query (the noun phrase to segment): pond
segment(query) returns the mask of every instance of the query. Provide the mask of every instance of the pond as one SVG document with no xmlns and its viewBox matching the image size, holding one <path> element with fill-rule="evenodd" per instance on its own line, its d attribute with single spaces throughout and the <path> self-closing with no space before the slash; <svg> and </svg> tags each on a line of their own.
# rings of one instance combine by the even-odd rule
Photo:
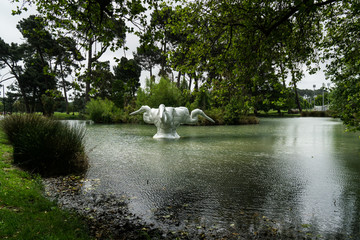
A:
<svg viewBox="0 0 360 240">
<path fill-rule="evenodd" d="M 230 233 L 234 236 L 245 231 L 255 235 L 264 229 L 276 232 L 303 232 L 310 236 L 326 238 L 343 237 L 360 237 L 360 140 L 357 133 L 344 133 L 344 127 L 339 120 L 328 118 L 266 118 L 260 120 L 260 125 L 193 127 L 195 126 L 182 126 L 178 128 L 180 140 L 156 140 L 151 137 L 157 132 L 155 126 L 147 125 L 87 125 L 86 144 L 91 166 L 87 175 L 88 181 L 84 188 L 88 191 L 125 196 L 129 199 L 130 210 L 145 221 L 158 227 L 172 231 L 191 229 L 206 229 L 213 231 Z"/>
</svg>

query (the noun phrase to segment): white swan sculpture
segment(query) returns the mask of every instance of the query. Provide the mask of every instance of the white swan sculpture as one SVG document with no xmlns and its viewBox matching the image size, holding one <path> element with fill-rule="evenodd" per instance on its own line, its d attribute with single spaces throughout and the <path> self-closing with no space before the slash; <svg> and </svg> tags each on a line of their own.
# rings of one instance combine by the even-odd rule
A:
<svg viewBox="0 0 360 240">
<path fill-rule="evenodd" d="M 206 115 L 202 110 L 198 109 L 193 110 L 190 115 L 188 108 L 184 107 L 167 107 L 163 104 L 159 104 L 159 108 L 151 108 L 148 106 L 143 106 L 138 110 L 129 114 L 134 115 L 139 113 L 143 113 L 143 119 L 146 123 L 153 124 L 157 127 L 157 133 L 152 138 L 158 139 L 163 138 L 172 139 L 176 139 L 181 138 L 176 131 L 176 128 L 183 124 L 193 124 L 197 123 L 199 115 L 214 123 L 215 121 Z"/>
</svg>

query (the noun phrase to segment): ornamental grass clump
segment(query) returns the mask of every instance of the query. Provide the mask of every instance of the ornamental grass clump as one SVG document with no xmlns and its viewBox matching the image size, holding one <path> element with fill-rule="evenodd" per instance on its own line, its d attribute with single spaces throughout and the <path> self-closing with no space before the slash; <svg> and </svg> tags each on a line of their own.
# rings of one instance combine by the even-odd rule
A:
<svg viewBox="0 0 360 240">
<path fill-rule="evenodd" d="M 25 169 L 31 172 L 39 174 L 46 177 L 73 174 L 77 174 L 85 172 L 88 167 L 88 163 L 83 141 L 85 134 L 85 129 L 79 125 L 71 126 L 65 123 L 58 121 L 49 119 L 39 115 L 31 114 L 15 115 L 6 117 L 0 124 L 9 141 L 13 146 L 13 153 L 14 163 L 20 167 Z"/>
</svg>

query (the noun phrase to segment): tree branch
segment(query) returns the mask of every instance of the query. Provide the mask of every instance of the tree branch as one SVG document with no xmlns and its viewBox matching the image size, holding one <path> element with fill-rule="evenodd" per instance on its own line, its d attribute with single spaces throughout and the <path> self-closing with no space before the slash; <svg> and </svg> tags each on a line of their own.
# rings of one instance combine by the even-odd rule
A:
<svg viewBox="0 0 360 240">
<path fill-rule="evenodd" d="M 304 0 L 304 1 L 295 6 L 291 7 L 287 13 L 286 13 L 281 17 L 276 20 L 269 28 L 262 30 L 265 35 L 267 36 L 274 30 L 283 23 L 300 10 L 301 6 L 306 5 L 309 0 Z M 332 3 L 340 1 L 341 0 L 328 0 L 324 2 L 320 2 L 312 4 L 311 6 L 321 7 Z"/>
</svg>

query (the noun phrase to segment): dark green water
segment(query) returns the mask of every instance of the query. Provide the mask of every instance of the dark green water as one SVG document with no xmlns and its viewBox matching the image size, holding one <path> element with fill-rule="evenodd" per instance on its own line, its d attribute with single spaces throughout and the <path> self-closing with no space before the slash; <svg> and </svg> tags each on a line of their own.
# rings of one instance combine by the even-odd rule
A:
<svg viewBox="0 0 360 240">
<path fill-rule="evenodd" d="M 155 126 L 147 125 L 88 125 L 86 141 L 91 167 L 87 176 L 94 184 L 85 186 L 85 190 L 123 195 L 129 197 L 131 210 L 146 221 L 167 229 L 176 230 L 187 228 L 203 228 L 214 229 L 236 233 L 245 230 L 255 233 L 263 228 L 270 228 L 281 232 L 290 231 L 300 231 L 326 238 L 341 236 L 360 238 L 360 140 L 358 134 L 344 133 L 344 128 L 340 121 L 328 118 L 284 118 L 282 119 L 261 119 L 260 125 L 242 126 L 224 126 L 204 127 L 182 126 L 178 128 L 180 140 L 155 140 L 151 138 L 156 132 Z"/>
</svg>

